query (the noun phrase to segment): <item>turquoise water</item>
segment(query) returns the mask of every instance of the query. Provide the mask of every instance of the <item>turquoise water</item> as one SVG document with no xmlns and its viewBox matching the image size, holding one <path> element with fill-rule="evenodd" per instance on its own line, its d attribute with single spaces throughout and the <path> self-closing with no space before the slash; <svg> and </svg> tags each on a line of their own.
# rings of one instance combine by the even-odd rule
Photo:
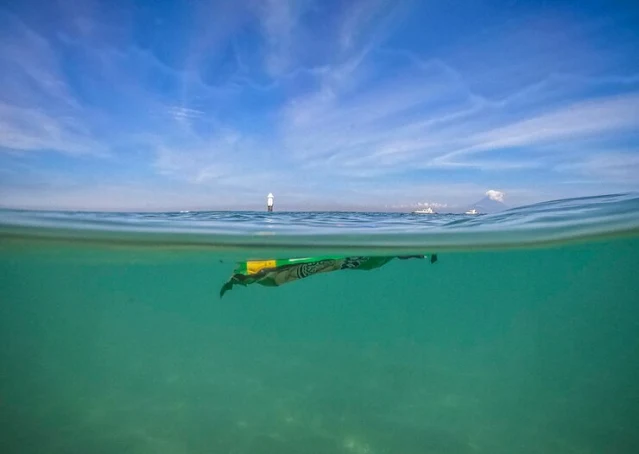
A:
<svg viewBox="0 0 639 454">
<path fill-rule="evenodd" d="M 486 216 L 325 213 L 193 213 L 135 214 L 0 212 L 0 453 L 407 453 L 637 453 L 639 445 L 639 197 L 629 195 L 559 201 Z M 394 255 L 438 253 L 438 260 L 395 260 L 373 271 L 338 270 L 272 288 L 255 285 L 237 288 L 220 300 L 219 290 L 240 260 L 296 257 L 325 254 Z"/>
</svg>

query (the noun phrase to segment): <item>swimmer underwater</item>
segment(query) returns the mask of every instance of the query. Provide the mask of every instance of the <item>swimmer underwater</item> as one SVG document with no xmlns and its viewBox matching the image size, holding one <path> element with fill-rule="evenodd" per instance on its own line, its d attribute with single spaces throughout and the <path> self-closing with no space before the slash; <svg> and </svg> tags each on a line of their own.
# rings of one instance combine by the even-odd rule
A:
<svg viewBox="0 0 639 454">
<path fill-rule="evenodd" d="M 254 283 L 269 287 L 278 286 L 317 274 L 341 270 L 370 270 L 378 268 L 397 258 L 401 260 L 412 259 L 425 259 L 426 255 L 414 255 L 410 256 L 386 257 L 361 256 L 357 257 L 330 256 L 256 261 L 249 261 L 241 263 L 230 278 L 222 287 L 220 291 L 220 298 L 235 285 L 247 286 Z M 437 262 L 437 254 L 430 254 L 430 264 Z"/>
</svg>

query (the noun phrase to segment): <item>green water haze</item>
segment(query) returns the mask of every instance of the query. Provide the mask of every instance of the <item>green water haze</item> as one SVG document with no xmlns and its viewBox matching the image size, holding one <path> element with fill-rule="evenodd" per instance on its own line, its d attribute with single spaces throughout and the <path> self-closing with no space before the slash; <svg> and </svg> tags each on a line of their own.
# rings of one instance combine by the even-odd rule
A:
<svg viewBox="0 0 639 454">
<path fill-rule="evenodd" d="M 0 453 L 337 453 L 344 454 L 491 453 L 639 453 L 639 235 L 626 234 L 536 247 L 439 252 L 436 265 L 422 260 L 393 261 L 372 271 L 342 271 L 314 276 L 276 288 L 253 286 L 237 288 L 220 300 L 218 291 L 235 266 L 234 254 L 205 248 L 178 249 L 33 240 L 6 235 L 0 238 Z"/>
</svg>

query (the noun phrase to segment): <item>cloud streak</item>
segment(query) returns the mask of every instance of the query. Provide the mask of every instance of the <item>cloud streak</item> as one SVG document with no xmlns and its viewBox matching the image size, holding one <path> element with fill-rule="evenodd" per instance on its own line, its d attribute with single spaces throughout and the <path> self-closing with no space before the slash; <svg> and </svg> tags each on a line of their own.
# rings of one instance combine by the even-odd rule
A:
<svg viewBox="0 0 639 454">
<path fill-rule="evenodd" d="M 490 150 L 495 150 L 505 148 L 540 145 L 622 133 L 631 132 L 639 127 L 639 94 L 626 95 L 592 100 L 567 106 L 555 112 L 545 113 L 516 123 L 477 133 L 470 141 L 476 143 L 466 148 L 449 153 L 439 159 L 444 162 L 450 158 Z"/>
<path fill-rule="evenodd" d="M 73 95 L 63 76 L 62 65 L 51 43 L 18 19 L 5 13 L 0 13 L 0 22 L 2 30 L 0 34 L 0 64 L 2 68 L 3 89 L 0 93 L 0 149 L 19 151 L 54 151 L 71 155 L 88 155 L 103 157 L 109 154 L 107 146 L 97 141 L 82 117 L 86 114 L 79 102 Z"/>
<path fill-rule="evenodd" d="M 108 149 L 103 145 L 92 138 L 82 125 L 73 118 L 67 117 L 56 118 L 44 112 L 34 109 L 21 108 L 0 103 L 0 148 L 18 151 L 55 151 L 66 154 L 75 155 L 89 155 L 103 157 L 108 155 Z"/>
</svg>

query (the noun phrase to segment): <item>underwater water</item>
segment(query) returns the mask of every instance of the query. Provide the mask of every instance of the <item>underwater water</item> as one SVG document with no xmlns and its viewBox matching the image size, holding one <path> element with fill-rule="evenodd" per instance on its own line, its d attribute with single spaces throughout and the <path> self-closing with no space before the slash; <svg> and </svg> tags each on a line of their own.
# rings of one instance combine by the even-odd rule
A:
<svg viewBox="0 0 639 454">
<path fill-rule="evenodd" d="M 0 453 L 341 453 L 365 454 L 462 453 L 639 453 L 639 197 L 613 196 L 548 203 L 485 216 L 336 213 L 193 213 L 133 214 L 0 212 Z M 374 270 L 341 270 L 314 275 L 275 288 L 256 284 L 236 287 L 220 298 L 220 290 L 240 261 L 315 256 L 390 256 L 426 253 L 427 260 L 394 260 Z M 435 252 L 439 260 L 432 265 L 427 257 Z"/>
</svg>

